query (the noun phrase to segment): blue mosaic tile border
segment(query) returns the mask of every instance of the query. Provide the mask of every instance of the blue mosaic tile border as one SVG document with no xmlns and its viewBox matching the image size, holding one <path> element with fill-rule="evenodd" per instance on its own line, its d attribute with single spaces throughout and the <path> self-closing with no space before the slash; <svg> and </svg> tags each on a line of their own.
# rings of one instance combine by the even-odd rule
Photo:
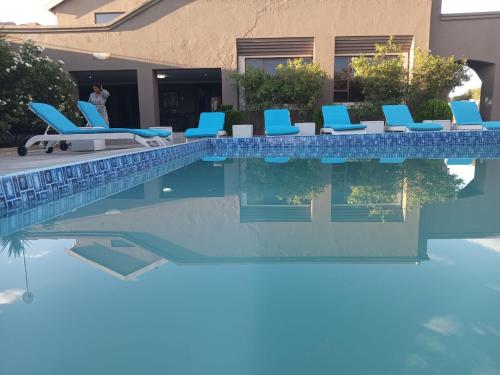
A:
<svg viewBox="0 0 500 375">
<path fill-rule="evenodd" d="M 486 146 L 500 147 L 500 131 L 453 131 L 449 132 L 415 132 L 395 133 L 354 134 L 332 135 L 300 136 L 257 137 L 247 138 L 225 138 L 209 139 L 208 141 L 216 153 L 238 151 L 245 149 L 252 149 L 257 151 L 266 150 L 282 150 L 296 148 L 311 148 L 316 147 L 337 149 L 342 148 L 347 148 L 361 150 L 365 148 L 404 148 L 432 146 L 444 150 L 464 146 L 479 149 Z"/>
<path fill-rule="evenodd" d="M 159 166 L 166 166 L 167 170 L 163 173 L 168 173 L 168 167 L 173 168 L 181 167 L 197 160 L 204 156 L 209 150 L 209 144 L 205 141 L 199 141 L 120 155 L 78 163 L 60 166 L 33 171 L 29 171 L 0 177 L 0 217 L 20 211 L 25 211 L 41 204 L 53 201 L 98 187 L 129 176 L 134 176 Z"/>
</svg>

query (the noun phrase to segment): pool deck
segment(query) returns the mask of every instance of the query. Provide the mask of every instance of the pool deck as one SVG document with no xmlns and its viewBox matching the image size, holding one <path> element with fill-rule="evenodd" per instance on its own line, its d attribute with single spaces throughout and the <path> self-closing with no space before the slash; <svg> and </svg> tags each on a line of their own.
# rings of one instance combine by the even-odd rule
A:
<svg viewBox="0 0 500 375">
<path fill-rule="evenodd" d="M 18 156 L 17 152 L 17 148 L 0 148 L 0 176 L 26 171 L 67 164 L 69 163 L 80 162 L 117 155 L 121 155 L 149 149 L 141 146 L 136 143 L 129 143 L 125 144 L 116 142 L 109 146 L 108 145 L 106 150 L 100 151 L 79 152 L 63 151 L 56 148 L 52 154 L 47 154 L 35 147 L 29 152 L 27 156 L 23 157 Z M 184 143 L 185 139 L 182 133 L 174 133 L 174 144 Z"/>
</svg>

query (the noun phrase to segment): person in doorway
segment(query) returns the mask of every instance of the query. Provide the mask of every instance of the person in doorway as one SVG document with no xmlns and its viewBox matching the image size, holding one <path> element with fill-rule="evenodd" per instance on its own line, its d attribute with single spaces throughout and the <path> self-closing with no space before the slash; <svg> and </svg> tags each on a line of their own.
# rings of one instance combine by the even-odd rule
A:
<svg viewBox="0 0 500 375">
<path fill-rule="evenodd" d="M 92 88 L 93 92 L 90 95 L 88 101 L 96 106 L 98 111 L 105 120 L 109 126 L 109 119 L 105 105 L 108 98 L 110 94 L 107 90 L 103 89 L 102 85 L 98 83 L 93 83 Z"/>
</svg>

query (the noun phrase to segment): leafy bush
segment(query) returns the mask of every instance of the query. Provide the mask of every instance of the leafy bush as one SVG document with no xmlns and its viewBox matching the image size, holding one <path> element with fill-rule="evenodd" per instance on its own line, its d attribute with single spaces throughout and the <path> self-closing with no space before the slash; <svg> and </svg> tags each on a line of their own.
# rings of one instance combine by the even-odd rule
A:
<svg viewBox="0 0 500 375">
<path fill-rule="evenodd" d="M 279 65 L 275 74 L 268 74 L 260 69 L 248 69 L 245 73 L 232 75 L 236 85 L 242 92 L 245 104 L 245 109 L 249 111 L 260 111 L 270 108 L 287 108 L 297 111 L 303 121 L 311 112 L 319 97 L 327 76 L 325 72 L 321 69 L 319 65 L 312 63 L 308 64 L 304 63 L 302 59 L 294 59 L 288 61 L 287 65 Z"/>
<path fill-rule="evenodd" d="M 375 47 L 376 51 L 373 56 L 366 56 L 362 55 L 352 59 L 352 64 L 354 71 L 354 76 L 360 84 L 366 101 L 376 104 L 379 106 L 384 103 L 400 103 L 404 100 L 407 87 L 407 80 L 408 74 L 401 51 L 400 47 L 390 38 L 387 44 L 377 44 Z"/>
<path fill-rule="evenodd" d="M 454 56 L 444 57 L 432 54 L 417 48 L 414 55 L 413 66 L 411 73 L 411 80 L 408 89 L 408 102 L 413 108 L 417 108 L 424 101 L 431 99 L 437 99 L 446 100 L 450 91 L 470 79 L 465 60 L 456 61 Z"/>
<path fill-rule="evenodd" d="M 229 137 L 230 136 L 232 135 L 232 125 L 239 124 L 242 118 L 242 113 L 234 110 L 232 105 L 221 105 L 220 110 L 221 111 L 225 113 L 225 116 L 224 129 Z"/>
<path fill-rule="evenodd" d="M 243 189 L 247 191 L 249 199 L 261 201 L 267 198 L 274 199 L 285 202 L 286 204 L 295 205 L 308 204 L 312 199 L 316 195 L 323 191 L 326 183 L 321 177 L 315 160 L 299 159 L 291 159 L 288 163 L 276 165 L 264 162 L 258 159 L 249 159 L 246 161 L 245 176 L 243 182 Z"/>
<path fill-rule="evenodd" d="M 376 46 L 376 53 L 372 56 L 360 56 L 352 59 L 352 64 L 354 71 L 354 75 L 362 87 L 366 103 L 360 104 L 358 110 L 363 120 L 375 120 L 381 117 L 380 107 L 384 104 L 392 104 L 407 103 L 412 110 L 416 110 L 426 101 L 432 99 L 446 100 L 450 91 L 470 79 L 468 74 L 465 60 L 456 61 L 453 56 L 445 57 L 434 55 L 417 48 L 411 70 L 407 69 L 399 46 L 394 43 L 391 37 L 386 44 Z"/>
<path fill-rule="evenodd" d="M 27 104 L 32 101 L 52 104 L 72 120 L 79 121 L 80 116 L 75 107 L 74 94 L 76 86 L 64 70 L 62 61 L 54 61 L 44 54 L 43 49 L 31 42 L 25 42 L 16 50 L 4 37 L 0 37 L 0 65 L 7 63 L 8 67 L 3 69 L 0 79 L 0 129 L 4 129 L 1 135 L 4 143 L 12 143 L 15 135 L 28 135 L 42 133 L 46 126 L 28 110 Z"/>
<path fill-rule="evenodd" d="M 417 108 L 415 112 L 415 118 L 418 123 L 424 120 L 452 120 L 452 113 L 447 101 L 436 99 L 431 99 L 421 103 Z"/>
</svg>

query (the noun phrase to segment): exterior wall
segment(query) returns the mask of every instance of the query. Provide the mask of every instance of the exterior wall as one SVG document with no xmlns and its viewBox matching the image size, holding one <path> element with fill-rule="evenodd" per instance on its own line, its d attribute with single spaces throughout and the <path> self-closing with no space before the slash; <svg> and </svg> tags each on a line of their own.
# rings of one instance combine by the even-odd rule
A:
<svg viewBox="0 0 500 375">
<path fill-rule="evenodd" d="M 432 14 L 430 47 L 433 53 L 444 55 L 454 55 L 459 58 L 464 57 L 469 60 L 469 64 L 477 73 L 483 82 L 481 102 L 481 111 L 484 119 L 500 119 L 500 105 L 498 105 L 500 96 L 500 50 L 496 36 L 500 34 L 500 12 L 448 15 L 441 15 L 441 0 L 434 0 Z"/>
<path fill-rule="evenodd" d="M 170 0 L 160 1 L 126 21 L 106 29 L 102 28 L 64 29 L 50 28 L 28 29 L 23 31 L 19 28 L 6 30 L 18 39 L 31 39 L 49 48 L 51 53 L 65 61 L 68 70 L 96 70 L 137 69 L 139 80 L 139 95 L 142 128 L 158 121 L 157 98 L 153 98 L 155 80 L 151 73 L 153 69 L 166 68 L 222 68 L 222 94 L 224 103 L 236 105 L 238 100 L 236 90 L 230 77 L 237 69 L 236 38 L 293 37 L 303 36 L 315 38 L 314 60 L 326 70 L 330 78 L 324 89 L 322 102 L 331 102 L 333 97 L 333 68 L 335 36 L 390 35 L 413 35 L 416 47 L 429 48 L 430 15 L 432 0 L 283 0 Z M 92 52 L 110 52 L 112 57 L 107 60 L 93 60 Z M 62 12 L 63 6 L 69 7 L 77 1 L 71 0 L 60 5 L 58 11 Z"/>
<path fill-rule="evenodd" d="M 57 18 L 58 26 L 84 26 L 93 25 L 95 20 L 95 13 L 108 12 L 128 12 L 141 4 L 145 0 L 116 0 L 112 1 L 106 0 L 87 0 L 83 1 L 79 0 L 67 0 L 52 9 Z"/>
</svg>

